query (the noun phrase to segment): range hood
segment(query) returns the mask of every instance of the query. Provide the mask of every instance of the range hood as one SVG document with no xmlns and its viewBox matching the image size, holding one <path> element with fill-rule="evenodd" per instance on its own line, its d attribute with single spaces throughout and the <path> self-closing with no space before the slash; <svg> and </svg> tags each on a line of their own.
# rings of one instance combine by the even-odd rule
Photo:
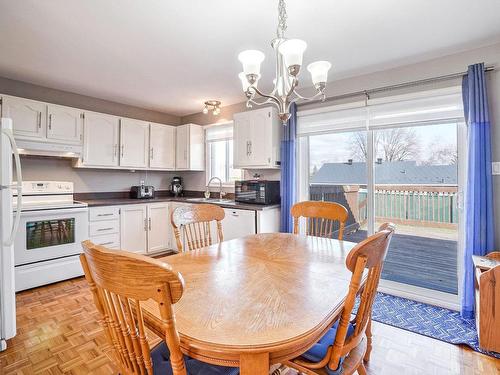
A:
<svg viewBox="0 0 500 375">
<path fill-rule="evenodd" d="M 73 145 L 53 143 L 32 141 L 21 140 L 17 140 L 18 152 L 21 154 L 28 155 L 51 156 L 56 157 L 75 158 L 79 158 L 82 152 L 83 147 L 80 145 Z"/>
</svg>

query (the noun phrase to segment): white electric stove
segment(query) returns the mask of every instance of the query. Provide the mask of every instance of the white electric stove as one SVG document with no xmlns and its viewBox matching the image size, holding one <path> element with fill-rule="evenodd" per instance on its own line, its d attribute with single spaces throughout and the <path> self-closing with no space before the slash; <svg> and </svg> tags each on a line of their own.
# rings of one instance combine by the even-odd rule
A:
<svg viewBox="0 0 500 375">
<path fill-rule="evenodd" d="M 23 181 L 22 186 L 23 191 L 20 224 L 14 243 L 15 279 L 16 292 L 23 290 L 83 275 L 78 255 L 82 252 L 81 242 L 88 238 L 88 206 L 84 203 L 73 200 L 73 182 L 37 181 Z M 16 198 L 14 194 L 14 210 L 16 206 Z"/>
</svg>

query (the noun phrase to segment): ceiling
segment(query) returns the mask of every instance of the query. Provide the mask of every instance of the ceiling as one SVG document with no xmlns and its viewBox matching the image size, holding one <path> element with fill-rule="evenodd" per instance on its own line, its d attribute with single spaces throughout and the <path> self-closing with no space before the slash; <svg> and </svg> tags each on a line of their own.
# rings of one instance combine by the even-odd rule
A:
<svg viewBox="0 0 500 375">
<path fill-rule="evenodd" d="M 274 77 L 274 58 L 269 44 L 275 33 L 277 20 L 277 0 L 191 0 L 187 1 L 157 0 L 0 0 L 0 76 L 169 113 L 180 116 L 201 111 L 204 99 L 220 99 L 224 105 L 242 102 L 244 98 L 237 75 L 242 69 L 237 57 L 240 51 L 250 48 L 262 50 L 266 55 L 261 83 L 271 82 Z M 305 64 L 318 59 L 330 60 L 333 65 L 330 80 L 376 71 L 495 43 L 500 41 L 500 0 L 376 0 L 287 0 L 288 36 L 304 39 L 308 44 L 304 59 Z M 309 82 L 309 77 L 303 72 L 302 82 Z"/>
</svg>

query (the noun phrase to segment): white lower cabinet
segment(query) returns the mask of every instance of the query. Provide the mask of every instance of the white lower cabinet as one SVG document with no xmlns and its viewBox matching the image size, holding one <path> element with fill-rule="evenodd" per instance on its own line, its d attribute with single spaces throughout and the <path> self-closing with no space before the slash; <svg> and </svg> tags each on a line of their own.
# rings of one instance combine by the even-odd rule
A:
<svg viewBox="0 0 500 375">
<path fill-rule="evenodd" d="M 163 203 L 143 203 L 119 206 L 91 207 L 89 211 L 89 237 L 92 242 L 99 245 L 114 249 L 121 249 L 132 252 L 141 253 L 150 253 L 168 250 L 172 248 L 171 237 L 171 228 L 169 212 L 169 202 Z"/>
<path fill-rule="evenodd" d="M 120 249 L 120 224 L 119 207 L 115 206 L 105 206 L 103 207 L 91 207 L 89 210 L 89 238 L 94 244 L 106 247 L 112 249 Z"/>
<path fill-rule="evenodd" d="M 189 203 L 172 202 L 146 203 L 129 204 L 131 205 L 91 207 L 89 211 L 89 237 L 93 243 L 115 249 L 121 249 L 132 252 L 141 253 L 154 253 L 173 249 L 178 251 L 175 237 L 170 220 L 170 215 L 173 210 Z M 224 208 L 225 216 L 222 222 L 224 241 L 230 240 L 257 233 L 264 233 L 279 232 L 280 220 L 280 209 L 250 210 L 231 208 Z M 211 225 L 212 238 L 216 240 L 216 225 Z M 181 242 L 185 249 L 184 235 L 181 229 Z"/>
<path fill-rule="evenodd" d="M 163 251 L 171 248 L 170 239 L 171 226 L 169 212 L 169 203 L 158 203 L 156 204 L 148 204 L 147 210 L 148 222 L 148 253 Z"/>
<path fill-rule="evenodd" d="M 147 250 L 147 232 L 148 228 L 147 221 L 147 204 L 135 204 L 133 205 L 125 205 L 120 207 L 120 234 L 121 248 L 127 251 L 139 253 L 145 253 Z"/>
</svg>

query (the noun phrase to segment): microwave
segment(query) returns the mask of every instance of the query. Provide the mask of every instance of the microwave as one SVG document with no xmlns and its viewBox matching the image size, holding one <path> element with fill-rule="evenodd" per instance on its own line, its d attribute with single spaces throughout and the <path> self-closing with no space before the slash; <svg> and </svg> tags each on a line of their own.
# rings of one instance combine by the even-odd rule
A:
<svg viewBox="0 0 500 375">
<path fill-rule="evenodd" d="M 235 201 L 245 203 L 268 205 L 280 203 L 280 181 L 252 180 L 247 180 L 243 181 L 235 181 Z"/>
</svg>

